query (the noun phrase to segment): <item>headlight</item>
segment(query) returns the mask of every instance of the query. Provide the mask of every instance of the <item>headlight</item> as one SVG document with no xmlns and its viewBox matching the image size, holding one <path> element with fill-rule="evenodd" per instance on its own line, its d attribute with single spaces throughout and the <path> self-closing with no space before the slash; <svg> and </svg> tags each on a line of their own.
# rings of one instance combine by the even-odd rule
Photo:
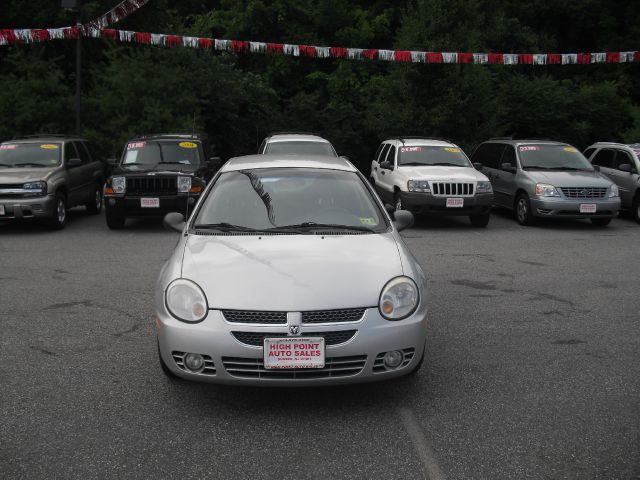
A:
<svg viewBox="0 0 640 480">
<path fill-rule="evenodd" d="M 191 177 L 185 176 L 178 176 L 178 182 L 177 180 L 178 188 L 178 192 L 182 193 L 186 193 L 190 191 L 191 187 Z"/>
<path fill-rule="evenodd" d="M 167 308 L 171 315 L 179 320 L 187 322 L 199 322 L 207 316 L 208 306 L 206 298 L 200 287 L 192 281 L 184 279 L 176 279 L 167 287 L 165 298 Z"/>
<path fill-rule="evenodd" d="M 408 191 L 413 192 L 430 192 L 430 189 L 428 181 L 408 180 L 407 185 Z"/>
<path fill-rule="evenodd" d="M 23 189 L 27 191 L 25 194 L 31 196 L 36 196 L 45 195 L 47 192 L 47 183 L 43 181 L 39 181 L 35 182 L 31 182 L 23 184 Z"/>
<path fill-rule="evenodd" d="M 412 314 L 418 306 L 419 300 L 419 296 L 417 286 L 413 280 L 405 276 L 401 276 L 391 280 L 386 284 L 382 290 L 379 301 L 379 310 L 382 316 L 388 320 L 400 320 L 405 318 Z"/>
<path fill-rule="evenodd" d="M 114 177 L 111 179 L 111 183 L 114 193 L 119 194 L 125 193 L 126 189 L 126 181 L 125 177 Z"/>
<path fill-rule="evenodd" d="M 617 185 L 613 184 L 610 188 L 609 197 L 619 197 L 619 189 Z"/>
<path fill-rule="evenodd" d="M 560 195 L 557 190 L 553 185 L 545 184 L 536 184 L 535 191 L 536 196 L 555 197 L 559 197 Z"/>
<path fill-rule="evenodd" d="M 493 192 L 491 183 L 488 181 L 478 181 L 477 184 L 476 189 L 476 193 L 491 193 Z"/>
</svg>

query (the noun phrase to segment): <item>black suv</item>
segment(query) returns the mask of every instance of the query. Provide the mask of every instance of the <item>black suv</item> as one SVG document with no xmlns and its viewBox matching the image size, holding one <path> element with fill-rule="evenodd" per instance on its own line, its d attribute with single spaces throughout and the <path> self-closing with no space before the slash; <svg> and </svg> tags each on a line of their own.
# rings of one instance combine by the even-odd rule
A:
<svg viewBox="0 0 640 480">
<path fill-rule="evenodd" d="M 121 159 L 115 166 L 105 185 L 104 193 L 107 225 L 111 229 L 122 229 L 127 218 L 162 217 L 167 213 L 177 211 L 187 214 L 194 206 L 206 184 L 213 176 L 220 165 L 220 158 L 210 156 L 211 147 L 203 136 L 187 134 L 162 134 L 135 138 L 126 143 Z"/>
</svg>

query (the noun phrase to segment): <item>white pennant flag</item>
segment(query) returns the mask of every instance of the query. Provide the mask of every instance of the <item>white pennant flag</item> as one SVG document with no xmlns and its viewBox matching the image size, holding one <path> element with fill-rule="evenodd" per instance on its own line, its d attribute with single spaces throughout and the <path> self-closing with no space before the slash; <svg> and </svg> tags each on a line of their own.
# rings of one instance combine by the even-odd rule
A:
<svg viewBox="0 0 640 480">
<path fill-rule="evenodd" d="M 183 37 L 183 45 L 184 47 L 193 48 L 197 48 L 199 47 L 198 38 L 196 37 Z"/>
<path fill-rule="evenodd" d="M 64 29 L 62 28 L 57 28 L 53 29 L 48 29 L 49 35 L 51 39 L 57 39 L 55 40 L 64 39 Z"/>
<path fill-rule="evenodd" d="M 561 57 L 562 64 L 565 65 L 576 64 L 577 62 L 577 54 L 562 54 Z"/>
<path fill-rule="evenodd" d="M 411 58 L 413 63 L 425 63 L 426 61 L 426 52 L 411 51 L 410 54 L 411 54 Z"/>
<path fill-rule="evenodd" d="M 156 46 L 161 45 L 165 45 L 165 35 L 161 34 L 151 34 L 151 44 Z"/>
<path fill-rule="evenodd" d="M 299 49 L 299 45 L 295 45 L 285 44 L 283 47 L 283 53 L 286 55 L 291 55 L 297 57 L 300 55 Z"/>
<path fill-rule="evenodd" d="M 317 57 L 320 58 L 328 58 L 330 55 L 330 48 L 328 47 L 315 47 L 316 49 Z"/>
<path fill-rule="evenodd" d="M 482 53 L 475 53 L 473 54 L 474 64 L 487 64 L 488 62 L 488 54 Z"/>
<path fill-rule="evenodd" d="M 228 51 L 230 48 L 230 40 L 222 40 L 216 39 L 215 42 L 215 50 L 222 51 Z"/>
<path fill-rule="evenodd" d="M 249 42 L 249 47 L 251 52 L 254 53 L 265 53 L 267 49 L 266 43 L 262 42 Z"/>
<path fill-rule="evenodd" d="M 443 63 L 457 63 L 457 59 L 458 59 L 457 53 L 455 53 L 443 52 L 442 55 L 443 59 Z"/>
<path fill-rule="evenodd" d="M 591 63 L 605 63 L 606 61 L 606 53 L 592 53 L 591 56 Z"/>
<path fill-rule="evenodd" d="M 547 63 L 547 55 L 545 54 L 534 54 L 533 57 L 533 64 L 536 65 L 546 65 Z"/>
<path fill-rule="evenodd" d="M 506 65 L 517 65 L 518 63 L 518 55 L 516 54 L 504 54 L 503 57 L 503 63 Z"/>
<path fill-rule="evenodd" d="M 633 62 L 634 60 L 634 56 L 635 52 L 633 51 L 627 51 L 625 52 L 620 52 L 620 62 L 622 63 Z"/>
<path fill-rule="evenodd" d="M 16 29 L 15 32 L 16 37 L 20 40 L 26 43 L 30 43 L 33 41 L 32 34 L 30 29 Z"/>
<path fill-rule="evenodd" d="M 378 53 L 378 57 L 380 60 L 389 61 L 393 61 L 395 58 L 395 52 L 392 50 L 379 50 Z"/>
<path fill-rule="evenodd" d="M 131 42 L 133 38 L 134 34 L 134 32 L 133 31 L 129 31 L 119 30 L 119 40 L 122 42 Z"/>
<path fill-rule="evenodd" d="M 350 59 L 354 59 L 358 60 L 362 59 L 362 54 L 363 50 L 358 48 L 348 48 L 347 51 L 347 57 Z"/>
</svg>

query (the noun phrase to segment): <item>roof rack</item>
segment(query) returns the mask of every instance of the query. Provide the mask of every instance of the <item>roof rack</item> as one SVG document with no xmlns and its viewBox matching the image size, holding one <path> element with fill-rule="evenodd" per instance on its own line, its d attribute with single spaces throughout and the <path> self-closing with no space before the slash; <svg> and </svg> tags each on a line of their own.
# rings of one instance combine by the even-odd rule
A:
<svg viewBox="0 0 640 480">
<path fill-rule="evenodd" d="M 281 132 L 272 132 L 267 135 L 267 137 L 270 137 L 276 135 L 305 135 L 320 136 L 319 134 L 310 132 L 292 131 L 283 131 Z"/>
<path fill-rule="evenodd" d="M 445 138 L 432 136 L 391 136 L 393 137 L 389 137 L 389 139 L 402 141 L 404 144 L 404 140 L 432 140 L 441 141 L 449 143 L 453 143 L 451 141 Z"/>
<path fill-rule="evenodd" d="M 204 135 L 197 133 L 157 133 L 153 134 L 141 134 L 136 136 L 135 138 L 144 139 L 148 139 L 160 137 L 174 137 L 185 138 L 200 139 Z"/>
<path fill-rule="evenodd" d="M 43 134 L 36 134 L 24 135 L 16 137 L 14 136 L 13 140 L 22 139 L 43 138 L 66 138 L 73 137 L 72 135 L 64 134 L 51 134 L 45 133 Z"/>
<path fill-rule="evenodd" d="M 513 140 L 514 138 L 510 136 L 508 137 L 494 137 L 489 139 L 490 141 L 497 140 Z"/>
</svg>

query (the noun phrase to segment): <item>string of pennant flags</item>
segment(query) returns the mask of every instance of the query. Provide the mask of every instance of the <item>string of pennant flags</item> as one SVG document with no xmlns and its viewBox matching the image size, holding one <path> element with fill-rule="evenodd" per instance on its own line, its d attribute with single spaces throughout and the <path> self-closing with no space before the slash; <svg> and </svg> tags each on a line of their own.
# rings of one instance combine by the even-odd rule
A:
<svg viewBox="0 0 640 480">
<path fill-rule="evenodd" d="M 122 43 L 130 43 L 168 47 L 182 47 L 239 54 L 254 53 L 291 56 L 296 57 L 348 59 L 357 60 L 372 60 L 407 63 L 440 64 L 486 64 L 509 65 L 561 65 L 615 63 L 640 63 L 640 51 L 633 51 L 566 53 L 482 53 L 460 52 L 438 52 L 332 47 L 217 39 L 201 37 L 159 34 L 144 32 L 112 29 L 107 27 L 122 20 L 147 4 L 150 0 L 124 0 L 108 12 L 85 25 L 72 27 L 41 29 L 0 29 L 0 46 L 23 44 L 40 43 L 54 40 L 75 39 L 82 37 L 106 39 Z"/>
</svg>

